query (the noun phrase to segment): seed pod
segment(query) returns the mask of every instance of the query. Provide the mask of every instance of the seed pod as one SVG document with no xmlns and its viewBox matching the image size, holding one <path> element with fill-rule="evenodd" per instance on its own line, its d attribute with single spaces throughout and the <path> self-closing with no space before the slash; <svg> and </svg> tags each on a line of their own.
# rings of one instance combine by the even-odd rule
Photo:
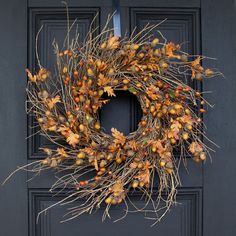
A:
<svg viewBox="0 0 236 236">
<path fill-rule="evenodd" d="M 122 159 L 120 158 L 116 158 L 116 163 L 118 164 L 122 163 Z"/>
<path fill-rule="evenodd" d="M 151 41 L 151 46 L 154 47 L 159 43 L 159 39 L 158 38 L 154 38 L 152 42 Z"/>
<path fill-rule="evenodd" d="M 84 152 L 79 152 L 77 155 L 78 158 L 80 159 L 84 159 L 86 156 Z"/>
<path fill-rule="evenodd" d="M 137 188 L 139 185 L 139 181 L 138 180 L 134 180 L 132 184 L 133 189 L 134 188 Z"/>
<path fill-rule="evenodd" d="M 92 69 L 90 68 L 88 68 L 87 71 L 88 76 L 94 76 L 94 73 Z"/>
<path fill-rule="evenodd" d="M 124 79 L 123 82 L 124 84 L 128 84 L 130 81 L 128 79 Z"/>
<path fill-rule="evenodd" d="M 205 75 L 209 77 L 214 75 L 214 71 L 210 69 L 206 69 L 205 71 Z"/>
<path fill-rule="evenodd" d="M 206 159 L 206 153 L 205 152 L 201 152 L 199 156 L 199 157 L 202 161 Z"/>
<path fill-rule="evenodd" d="M 101 128 L 100 123 L 98 121 L 94 124 L 94 128 L 98 130 Z"/>
<path fill-rule="evenodd" d="M 107 42 L 103 42 L 100 46 L 101 49 L 105 49 L 107 44 L 105 43 Z"/>
<path fill-rule="evenodd" d="M 104 160 L 102 160 L 99 165 L 101 167 L 102 167 L 106 166 L 107 162 Z"/>
<path fill-rule="evenodd" d="M 109 198 L 106 198 L 105 202 L 106 204 L 110 204 L 112 202 L 112 198 L 111 197 L 107 197 Z"/>
<path fill-rule="evenodd" d="M 165 166 L 166 162 L 163 160 L 160 161 L 160 166 L 163 167 Z"/>
<path fill-rule="evenodd" d="M 188 124 L 187 123 L 186 127 L 188 130 L 192 130 L 192 125 Z"/>
<path fill-rule="evenodd" d="M 189 134 L 186 132 L 185 131 L 182 135 L 182 137 L 185 141 L 186 140 L 189 138 Z"/>
<path fill-rule="evenodd" d="M 82 124 L 80 124 L 79 127 L 80 131 L 83 132 L 84 132 L 85 128 L 86 127 Z"/>
</svg>

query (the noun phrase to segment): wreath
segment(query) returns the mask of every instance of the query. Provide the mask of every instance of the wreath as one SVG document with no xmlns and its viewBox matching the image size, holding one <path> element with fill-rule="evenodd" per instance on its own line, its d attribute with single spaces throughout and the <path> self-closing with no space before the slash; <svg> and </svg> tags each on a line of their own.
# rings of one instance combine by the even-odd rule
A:
<svg viewBox="0 0 236 236">
<path fill-rule="evenodd" d="M 205 134 L 201 114 L 207 112 L 204 108 L 205 104 L 209 104 L 202 96 L 202 92 L 195 89 L 191 85 L 195 81 L 200 81 L 221 74 L 214 69 L 202 68 L 201 61 L 206 57 L 190 55 L 180 49 L 182 45 L 167 41 L 158 29 L 159 37 L 154 37 L 152 33 L 158 25 L 147 25 L 143 30 L 128 37 L 121 38 L 113 35 L 107 24 L 97 36 L 92 26 L 83 44 L 79 44 L 77 34 L 71 41 L 67 35 L 65 48 L 60 50 L 57 42 L 53 43 L 56 59 L 56 72 L 50 72 L 41 65 L 37 54 L 39 69 L 34 75 L 27 68 L 28 81 L 27 92 L 28 98 L 27 103 L 28 113 L 33 114 L 39 126 L 41 134 L 56 146 L 52 149 L 42 148 L 46 155 L 45 159 L 35 161 L 18 169 L 27 169 L 37 174 L 43 170 L 52 169 L 57 172 L 57 179 L 50 191 L 65 189 L 69 195 L 57 204 L 76 202 L 76 207 L 69 211 L 67 220 L 74 218 L 84 213 L 91 213 L 105 204 L 104 218 L 109 215 L 110 206 L 123 203 L 126 207 L 125 216 L 129 211 L 130 204 L 136 211 L 151 212 L 156 214 L 155 223 L 159 221 L 176 201 L 177 188 L 180 184 L 179 165 L 181 161 L 186 161 L 190 155 L 195 162 L 204 161 L 209 154 L 210 148 L 201 140 Z M 126 136 L 115 128 L 111 128 L 111 135 L 105 132 L 99 122 L 99 109 L 105 104 L 109 102 L 109 97 L 115 97 L 118 90 L 128 91 L 136 96 L 141 106 L 143 115 L 136 131 L 131 133 Z M 133 205 L 130 195 L 134 191 L 140 191 L 145 195 L 143 208 Z M 147 210 L 149 203 L 153 206 L 153 211 Z"/>
</svg>

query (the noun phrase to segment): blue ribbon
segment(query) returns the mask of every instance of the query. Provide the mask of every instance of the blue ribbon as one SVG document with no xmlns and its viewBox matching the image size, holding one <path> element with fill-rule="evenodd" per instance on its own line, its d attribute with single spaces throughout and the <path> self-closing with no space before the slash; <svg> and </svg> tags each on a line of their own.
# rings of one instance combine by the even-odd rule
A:
<svg viewBox="0 0 236 236">
<path fill-rule="evenodd" d="M 113 23 L 114 31 L 114 35 L 119 36 L 121 36 L 121 24 L 120 9 L 120 1 L 118 0 L 113 0 L 113 8 L 115 12 L 114 16 L 113 17 Z"/>
</svg>

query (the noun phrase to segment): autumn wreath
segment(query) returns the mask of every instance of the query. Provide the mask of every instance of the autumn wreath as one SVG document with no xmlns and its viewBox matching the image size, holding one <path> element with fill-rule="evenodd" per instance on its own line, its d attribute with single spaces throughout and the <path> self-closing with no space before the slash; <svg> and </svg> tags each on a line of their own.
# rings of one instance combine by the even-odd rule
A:
<svg viewBox="0 0 236 236">
<path fill-rule="evenodd" d="M 182 51 L 180 45 L 166 40 L 158 30 L 159 38 L 151 35 L 156 26 L 147 25 L 142 31 L 122 39 L 113 35 L 107 26 L 96 36 L 92 28 L 81 46 L 78 42 L 78 34 L 71 40 L 67 39 L 67 47 L 59 51 L 59 45 L 54 42 L 56 61 L 56 72 L 53 73 L 42 67 L 38 59 L 39 71 L 33 75 L 27 68 L 28 80 L 28 112 L 34 115 L 40 128 L 40 132 L 56 146 L 52 149 L 46 148 L 42 149 L 48 156 L 44 159 L 28 164 L 28 170 L 37 173 L 47 169 L 54 169 L 60 174 L 51 190 L 68 189 L 68 196 L 57 204 L 81 200 L 69 213 L 68 219 L 74 218 L 83 213 L 91 213 L 105 203 L 104 217 L 109 215 L 109 208 L 114 204 L 125 203 L 127 214 L 131 199 L 129 194 L 135 189 L 144 193 L 143 201 L 151 203 L 157 221 L 161 219 L 173 204 L 176 199 L 177 188 L 180 184 L 179 173 L 179 163 L 189 155 L 197 162 L 205 160 L 210 148 L 203 143 L 201 138 L 204 134 L 204 129 L 201 114 L 205 112 L 203 106 L 206 102 L 201 93 L 190 86 L 193 80 L 199 81 L 220 74 L 212 69 L 205 69 L 201 65 L 202 56 L 194 56 Z M 115 128 L 111 128 L 111 135 L 106 134 L 100 124 L 98 110 L 110 100 L 105 98 L 104 93 L 109 97 L 116 96 L 117 90 L 126 90 L 135 95 L 140 103 L 143 115 L 136 131 L 131 133 L 126 136 Z M 146 211 L 145 206 L 141 209 L 134 207 L 138 211 Z"/>
</svg>

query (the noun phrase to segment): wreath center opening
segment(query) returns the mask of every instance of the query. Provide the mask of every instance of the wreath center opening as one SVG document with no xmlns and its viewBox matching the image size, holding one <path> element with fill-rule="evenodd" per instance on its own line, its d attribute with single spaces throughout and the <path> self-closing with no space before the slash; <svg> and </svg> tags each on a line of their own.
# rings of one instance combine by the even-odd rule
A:
<svg viewBox="0 0 236 236">
<path fill-rule="evenodd" d="M 135 131 L 138 127 L 138 123 L 139 123 L 142 117 L 142 113 L 141 106 L 136 96 L 132 94 L 128 91 L 115 91 L 116 96 L 114 97 L 109 97 L 106 95 L 103 96 L 104 99 L 109 99 L 108 103 L 102 106 L 102 107 L 99 111 L 99 116 L 101 125 L 106 133 L 111 134 L 111 128 L 115 128 L 126 135 L 130 133 Z"/>
</svg>

